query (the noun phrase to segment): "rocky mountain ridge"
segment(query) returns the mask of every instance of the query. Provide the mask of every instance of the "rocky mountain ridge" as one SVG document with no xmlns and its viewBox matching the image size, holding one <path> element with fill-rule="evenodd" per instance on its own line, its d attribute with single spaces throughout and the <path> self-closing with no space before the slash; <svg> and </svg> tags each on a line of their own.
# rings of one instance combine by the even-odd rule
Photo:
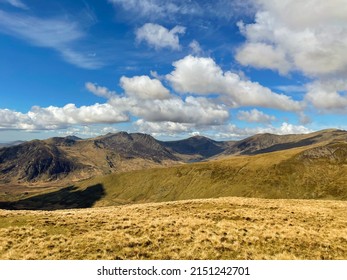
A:
<svg viewBox="0 0 347 280">
<path fill-rule="evenodd" d="M 55 137 L 45 140 L 34 140 L 7 147 L 0 148 L 0 184 L 6 184 L 52 182 L 64 180 L 69 181 L 74 181 L 92 177 L 98 175 L 156 167 L 197 161 L 208 160 L 214 158 L 236 155 L 253 155 L 325 143 L 323 144 L 342 142 L 347 142 L 347 132 L 342 130 L 325 130 L 308 134 L 288 135 L 258 134 L 239 141 L 217 141 L 201 136 L 197 136 L 177 141 L 159 141 L 147 134 L 121 132 L 88 139 L 81 139 L 75 136 Z M 326 152 L 316 152 L 326 155 Z M 343 151 L 339 157 L 344 156 Z"/>
</svg>

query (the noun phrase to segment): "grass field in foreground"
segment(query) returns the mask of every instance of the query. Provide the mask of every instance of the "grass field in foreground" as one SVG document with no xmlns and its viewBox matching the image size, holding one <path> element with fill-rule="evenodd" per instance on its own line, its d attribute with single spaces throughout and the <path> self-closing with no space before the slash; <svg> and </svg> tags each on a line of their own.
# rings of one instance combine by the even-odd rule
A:
<svg viewBox="0 0 347 280">
<path fill-rule="evenodd" d="M 347 259 L 347 201 L 290 200 L 280 200 L 245 198 L 219 198 L 212 199 L 106 207 L 89 209 L 46 211 L 17 211 L 0 210 L 0 259 Z"/>
</svg>

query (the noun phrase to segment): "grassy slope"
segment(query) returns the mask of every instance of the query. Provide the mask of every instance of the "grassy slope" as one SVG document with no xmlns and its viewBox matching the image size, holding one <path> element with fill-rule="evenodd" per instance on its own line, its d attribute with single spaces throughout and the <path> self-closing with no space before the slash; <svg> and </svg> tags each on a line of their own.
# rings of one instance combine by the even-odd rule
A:
<svg viewBox="0 0 347 280">
<path fill-rule="evenodd" d="M 0 259 L 347 259 L 347 201 L 275 200 L 244 198 L 221 198 L 163 203 L 142 204 L 75 210 L 41 211 L 10 211 L 0 210 Z"/>
<path fill-rule="evenodd" d="M 294 198 L 317 199 L 347 199 L 347 165 L 340 163 L 332 163 L 325 160 L 317 160 L 313 161 L 298 159 L 298 155 L 306 148 L 297 148 L 289 150 L 253 156 L 245 156 L 229 157 L 221 160 L 177 166 L 166 168 L 158 168 L 104 176 L 84 181 L 77 185 L 83 188 L 93 185 L 100 184 L 104 187 L 106 195 L 99 201 L 94 206 L 105 206 L 132 203 L 171 201 L 189 199 L 234 196 L 272 198 Z"/>
</svg>

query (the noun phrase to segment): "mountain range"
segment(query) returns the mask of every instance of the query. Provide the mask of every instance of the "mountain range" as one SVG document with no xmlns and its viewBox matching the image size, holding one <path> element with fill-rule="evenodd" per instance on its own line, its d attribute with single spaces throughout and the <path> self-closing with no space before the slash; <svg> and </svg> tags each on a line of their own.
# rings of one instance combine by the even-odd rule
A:
<svg viewBox="0 0 347 280">
<path fill-rule="evenodd" d="M 347 131 L 330 129 L 307 134 L 287 135 L 260 134 L 238 141 L 217 141 L 201 136 L 197 136 L 177 141 L 159 141 L 147 134 L 121 132 L 88 139 L 82 139 L 72 136 L 30 141 L 7 147 L 0 148 L 0 208 L 15 209 L 58 209 L 116 205 L 132 203 L 171 201 L 201 198 L 213 198 L 231 196 L 274 198 L 298 198 L 347 200 Z"/>
<path fill-rule="evenodd" d="M 258 134 L 239 141 L 217 141 L 201 136 L 197 136 L 177 141 L 159 141 L 149 135 L 138 133 L 132 133 L 120 132 L 83 140 L 74 136 L 56 137 L 45 140 L 35 140 L 0 148 L 0 184 L 18 184 L 47 182 L 76 181 L 99 175 L 163 166 L 208 160 L 237 155 L 254 155 L 300 147 L 310 146 L 321 143 L 330 143 L 338 141 L 347 141 L 347 131 L 330 129 L 308 134 L 288 135 Z"/>
</svg>

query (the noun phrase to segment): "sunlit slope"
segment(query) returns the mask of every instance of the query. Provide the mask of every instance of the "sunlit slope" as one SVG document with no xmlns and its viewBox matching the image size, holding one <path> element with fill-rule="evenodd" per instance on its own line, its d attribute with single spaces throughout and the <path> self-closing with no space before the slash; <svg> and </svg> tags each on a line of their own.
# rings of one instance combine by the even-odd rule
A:
<svg viewBox="0 0 347 280">
<path fill-rule="evenodd" d="M 0 210 L 0 259 L 176 259 L 347 259 L 347 201 L 289 200 L 274 200 L 232 197 L 228 198 L 195 200 L 163 203 L 157 203 L 104 207 L 88 209 L 76 209 L 51 211 L 12 211 Z"/>
<path fill-rule="evenodd" d="M 272 198 L 336 199 L 347 200 L 347 142 L 337 142 L 311 148 L 300 148 L 252 156 L 236 156 L 214 161 L 176 166 L 168 168 L 158 168 L 104 176 L 81 182 L 78 186 L 83 188 L 99 184 L 103 186 L 106 195 L 94 204 L 94 206 L 102 206 L 132 203 L 169 201 L 189 199 L 234 196 Z"/>
</svg>

